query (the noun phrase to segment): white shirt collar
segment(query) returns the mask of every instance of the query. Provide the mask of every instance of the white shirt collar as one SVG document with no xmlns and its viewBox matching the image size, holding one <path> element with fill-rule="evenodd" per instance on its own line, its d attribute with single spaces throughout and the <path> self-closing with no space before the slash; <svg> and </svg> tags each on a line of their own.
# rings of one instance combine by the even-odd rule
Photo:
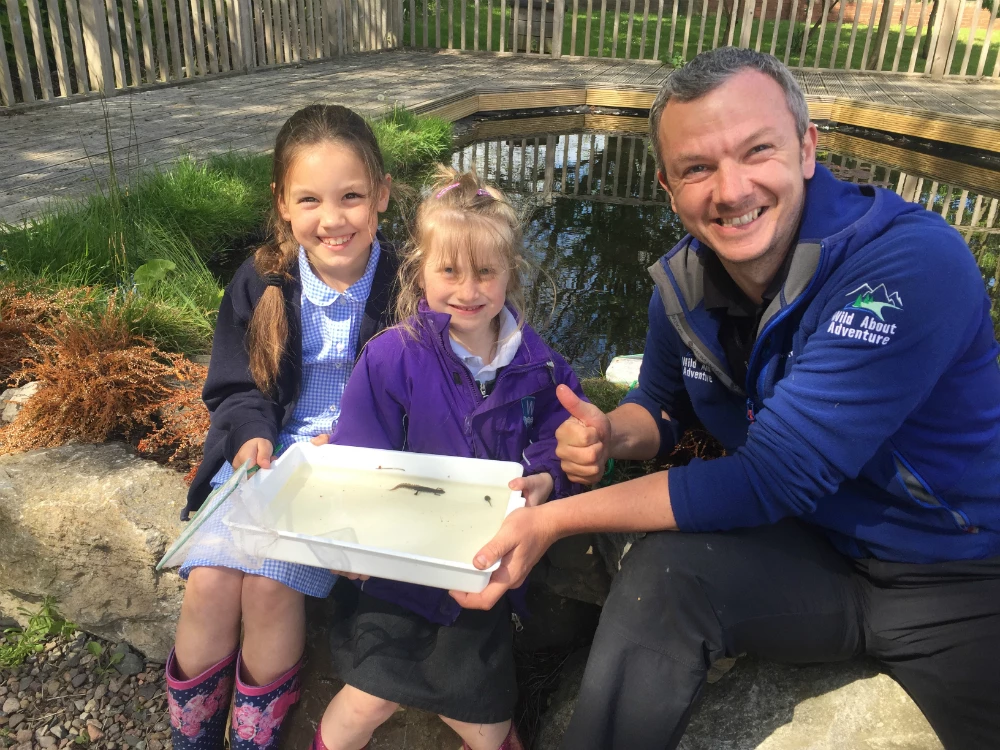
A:
<svg viewBox="0 0 1000 750">
<path fill-rule="evenodd" d="M 505 307 L 500 312 L 501 323 L 496 354 L 490 364 L 484 365 L 482 358 L 472 354 L 453 338 L 449 338 L 452 349 L 468 368 L 476 380 L 480 382 L 488 382 L 495 379 L 497 370 L 510 364 L 516 354 L 522 339 L 522 333 L 513 314 Z"/>
</svg>

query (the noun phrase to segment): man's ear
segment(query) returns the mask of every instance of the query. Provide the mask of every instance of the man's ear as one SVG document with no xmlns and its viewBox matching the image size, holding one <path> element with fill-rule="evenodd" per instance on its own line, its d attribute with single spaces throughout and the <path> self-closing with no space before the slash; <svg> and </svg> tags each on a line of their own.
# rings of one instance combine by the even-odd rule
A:
<svg viewBox="0 0 1000 750">
<path fill-rule="evenodd" d="M 818 144 L 818 131 L 815 123 L 809 122 L 807 129 L 801 140 L 800 160 L 802 165 L 803 178 L 807 179 L 811 179 L 815 173 L 817 144 Z"/>
<path fill-rule="evenodd" d="M 656 176 L 658 182 L 667 194 L 670 200 L 672 210 L 677 214 L 673 194 L 666 179 L 665 175 L 662 169 L 657 169 Z"/>
</svg>

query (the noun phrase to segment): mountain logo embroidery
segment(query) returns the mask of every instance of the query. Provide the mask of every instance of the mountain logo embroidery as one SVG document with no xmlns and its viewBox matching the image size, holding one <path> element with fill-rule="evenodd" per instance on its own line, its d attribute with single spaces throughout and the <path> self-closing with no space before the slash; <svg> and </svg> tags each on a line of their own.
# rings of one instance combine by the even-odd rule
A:
<svg viewBox="0 0 1000 750">
<path fill-rule="evenodd" d="M 860 309 L 873 313 L 880 321 L 884 321 L 883 312 L 885 308 L 900 310 L 904 307 L 898 292 L 889 293 L 885 285 L 881 284 L 874 288 L 866 283 L 845 295 L 854 298 L 853 302 L 844 309 Z"/>
<path fill-rule="evenodd" d="M 529 428 L 533 425 L 534 419 L 533 415 L 535 404 L 535 396 L 526 396 L 521 399 L 522 420 L 525 426 Z"/>
</svg>

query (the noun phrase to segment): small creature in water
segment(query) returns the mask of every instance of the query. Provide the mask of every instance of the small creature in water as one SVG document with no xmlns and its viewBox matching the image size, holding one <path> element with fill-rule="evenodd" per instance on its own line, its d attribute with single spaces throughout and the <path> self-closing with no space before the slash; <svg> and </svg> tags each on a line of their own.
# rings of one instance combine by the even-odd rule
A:
<svg viewBox="0 0 1000 750">
<path fill-rule="evenodd" d="M 389 490 L 392 491 L 402 488 L 403 489 L 410 489 L 414 490 L 414 494 L 416 495 L 422 492 L 438 495 L 444 494 L 445 490 L 442 488 L 435 488 L 409 483 L 400 483 Z"/>
<path fill-rule="evenodd" d="M 487 503 L 492 507 L 491 497 L 488 495 L 487 494 L 484 498 Z"/>
</svg>

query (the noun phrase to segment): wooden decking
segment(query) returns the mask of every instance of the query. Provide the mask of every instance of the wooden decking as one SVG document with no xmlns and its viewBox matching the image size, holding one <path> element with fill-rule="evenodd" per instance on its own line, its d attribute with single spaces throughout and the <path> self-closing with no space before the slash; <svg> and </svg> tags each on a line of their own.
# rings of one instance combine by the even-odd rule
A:
<svg viewBox="0 0 1000 750">
<path fill-rule="evenodd" d="M 52 198 L 78 197 L 96 189 L 96 182 L 108 177 L 108 138 L 112 142 L 118 170 L 164 166 L 186 153 L 196 157 L 229 150 L 268 150 L 280 125 L 295 109 L 312 102 L 340 103 L 367 114 L 377 114 L 395 103 L 455 117 L 480 109 L 587 103 L 623 106 L 646 106 L 669 70 L 657 63 L 588 58 L 557 59 L 464 52 L 402 50 L 363 54 L 327 62 L 282 67 L 263 72 L 210 79 L 186 85 L 144 90 L 102 101 L 97 99 L 0 115 L 0 220 L 12 222 L 31 216 Z M 980 147 L 1000 151 L 1000 83 L 939 81 L 905 75 L 796 71 L 817 118 L 849 120 L 851 111 L 862 112 L 860 126 L 885 109 L 927 138 L 928 123 L 936 124 L 937 132 L 962 131 L 956 142 L 970 144 L 969 132 Z M 518 96 L 505 96 L 505 92 L 525 92 Z"/>
</svg>

